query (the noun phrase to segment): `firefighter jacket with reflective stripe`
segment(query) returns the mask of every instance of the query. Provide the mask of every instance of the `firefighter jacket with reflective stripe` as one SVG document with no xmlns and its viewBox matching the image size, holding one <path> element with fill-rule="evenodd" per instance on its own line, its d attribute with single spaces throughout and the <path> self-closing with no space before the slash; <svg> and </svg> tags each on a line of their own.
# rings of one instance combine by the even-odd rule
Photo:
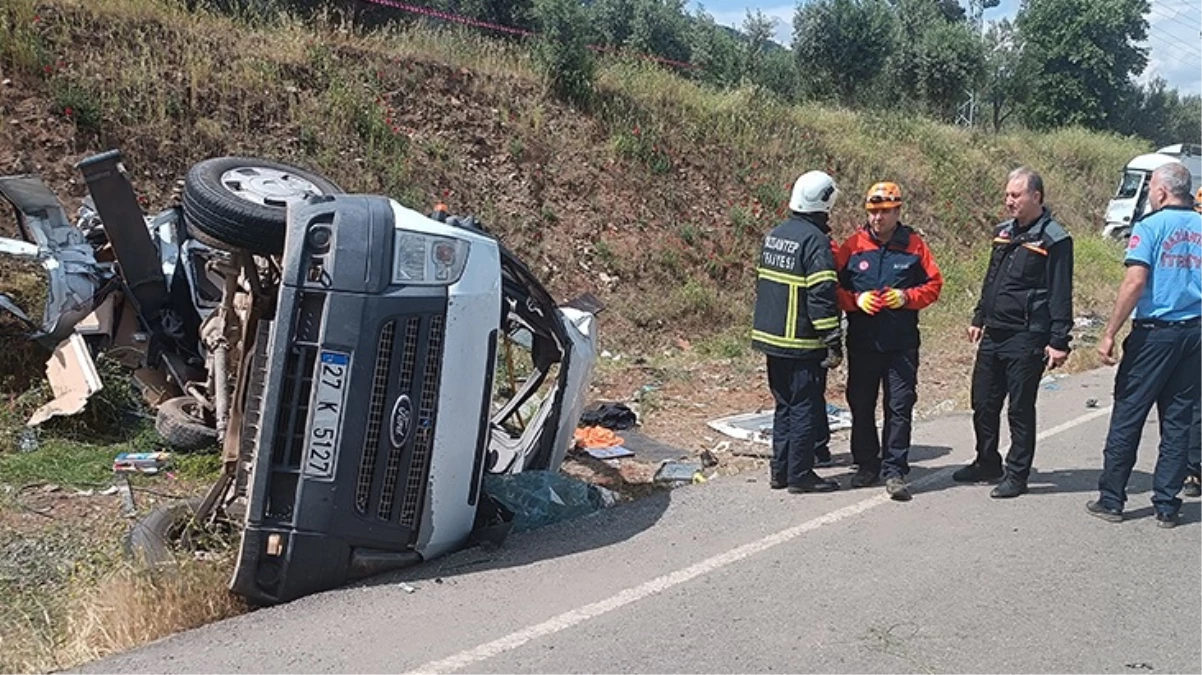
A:
<svg viewBox="0 0 1202 675">
<path fill-rule="evenodd" d="M 989 265 L 972 321 L 973 326 L 1012 331 L 1028 331 L 1048 335 L 1048 345 L 1062 351 L 1068 351 L 1073 323 L 1073 243 L 1069 234 L 1045 208 L 1041 216 L 1027 228 L 1021 228 L 1015 220 L 1006 221 L 996 228 Z"/>
<path fill-rule="evenodd" d="M 838 297 L 840 308 L 848 312 L 848 349 L 883 352 L 918 348 L 920 344 L 918 311 L 932 304 L 938 299 L 943 283 L 941 273 L 924 241 L 909 226 L 899 223 L 888 242 L 881 243 L 868 227 L 861 228 L 843 243 L 835 257 L 839 278 Z M 863 292 L 882 291 L 889 288 L 903 291 L 906 303 L 899 309 L 884 308 L 872 315 L 865 314 L 856 303 L 856 297 Z"/>
<path fill-rule="evenodd" d="M 757 291 L 752 338 L 753 348 L 769 355 L 786 358 L 821 359 L 826 357 L 828 342 L 838 340 L 840 336 L 840 317 L 835 295 L 836 279 L 831 241 L 820 225 L 797 213 L 774 228 L 765 238 L 757 270 Z"/>
</svg>

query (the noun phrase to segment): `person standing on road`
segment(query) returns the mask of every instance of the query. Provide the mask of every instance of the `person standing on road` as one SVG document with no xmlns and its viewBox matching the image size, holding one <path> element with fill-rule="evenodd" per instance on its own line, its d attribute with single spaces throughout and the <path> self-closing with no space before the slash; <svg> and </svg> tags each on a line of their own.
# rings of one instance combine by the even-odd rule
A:
<svg viewBox="0 0 1202 675">
<path fill-rule="evenodd" d="M 830 449 L 831 433 L 829 417 L 828 413 L 824 411 L 823 416 L 823 423 L 819 425 L 819 432 L 815 442 L 815 467 L 833 467 L 835 463 Z M 831 248 L 832 256 L 836 256 L 839 245 L 834 236 L 828 223 L 819 223 L 819 228 L 827 235 Z M 824 393 L 827 388 L 829 370 L 823 368 L 821 384 Z"/>
<path fill-rule="evenodd" d="M 1060 367 L 1068 357 L 1073 323 L 1073 240 L 1043 204 L 1046 193 L 1041 176 L 1030 168 L 1021 167 L 1011 172 L 1006 186 L 1005 205 L 1011 218 L 996 227 L 989 265 L 968 332 L 969 340 L 978 346 L 972 377 L 971 398 L 977 457 L 973 463 L 956 471 L 952 478 L 959 482 L 984 482 L 1002 479 L 990 494 L 995 498 L 1013 498 L 1025 493 L 1035 451 L 1036 398 L 1044 369 Z M 1003 400 L 1007 398 L 1011 443 L 1004 470 L 999 452 L 1000 414 Z"/>
<path fill-rule="evenodd" d="M 813 471 L 815 447 L 826 421 L 824 380 L 826 369 L 836 367 L 842 361 L 840 316 L 835 297 L 836 277 L 827 220 L 838 193 L 834 180 L 824 172 L 812 171 L 799 176 L 793 187 L 789 204 L 791 215 L 765 237 L 758 265 L 752 347 L 766 355 L 769 386 L 775 401 L 770 486 L 774 489 L 787 488 L 790 493 L 826 492 L 838 489 L 838 482 L 820 477 Z"/>
<path fill-rule="evenodd" d="M 1134 224 L 1126 255 L 1126 273 L 1098 351 L 1105 364 L 1114 365 L 1114 341 L 1119 330 L 1134 310 L 1131 332 L 1124 341 L 1122 359 L 1115 377 L 1114 402 L 1104 453 L 1104 468 L 1098 482 L 1099 498 L 1086 504 L 1088 513 L 1116 523 L 1122 520 L 1128 480 L 1132 471 L 1146 418 L 1153 404 L 1157 406 L 1160 429 L 1159 453 L 1153 476 L 1153 502 L 1159 527 L 1175 527 L 1181 502 L 1179 497 L 1188 468 L 1192 445 L 1196 440 L 1200 394 L 1199 372 L 1202 368 L 1202 216 L 1192 210 L 1191 175 L 1182 164 L 1170 164 L 1154 170 L 1148 187 L 1152 212 Z"/>
<path fill-rule="evenodd" d="M 1187 474 L 1183 486 L 1183 495 L 1192 498 L 1202 497 L 1202 402 L 1197 402 L 1194 407 L 1193 418 L 1190 427 L 1187 469 Z"/>
<path fill-rule="evenodd" d="M 1192 498 L 1202 497 L 1202 400 L 1194 406 L 1193 420 L 1190 426 L 1190 441 L 1188 457 L 1188 469 L 1182 492 L 1184 496 Z M 1198 186 L 1194 201 L 1194 210 L 1202 215 L 1202 186 Z"/>
<path fill-rule="evenodd" d="M 841 308 L 848 313 L 847 357 L 848 363 L 847 399 L 852 415 L 851 449 L 858 468 L 851 480 L 851 487 L 869 487 L 884 479 L 887 493 L 895 500 L 908 501 L 911 496 L 904 479 L 909 473 L 908 454 L 910 446 L 913 408 L 916 401 L 917 373 L 919 357 L 919 311 L 937 301 L 943 282 L 939 268 L 919 234 L 900 221 L 903 198 L 899 187 L 891 181 L 874 184 L 866 195 L 867 224 L 844 242 L 835 257 L 839 283 L 838 297 Z M 877 395 L 883 389 L 885 419 L 879 437 L 876 426 Z"/>
</svg>

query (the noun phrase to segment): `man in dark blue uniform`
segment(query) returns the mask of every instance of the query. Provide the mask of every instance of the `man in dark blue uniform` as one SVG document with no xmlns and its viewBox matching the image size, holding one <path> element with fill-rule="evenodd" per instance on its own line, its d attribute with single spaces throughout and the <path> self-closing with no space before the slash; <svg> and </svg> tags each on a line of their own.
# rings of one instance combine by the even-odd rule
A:
<svg viewBox="0 0 1202 675">
<path fill-rule="evenodd" d="M 943 282 L 940 270 L 920 234 L 900 221 L 903 198 L 899 187 L 890 181 L 874 184 L 864 200 L 869 222 L 845 241 L 835 255 L 840 283 L 837 298 L 848 319 L 847 353 L 848 371 L 846 394 L 852 416 L 851 449 L 858 469 L 850 482 L 852 488 L 867 487 L 884 480 L 887 493 L 896 501 L 908 501 L 912 496 L 904 480 L 910 469 L 908 459 L 911 440 L 912 413 L 917 397 L 917 378 L 920 340 L 919 311 L 937 301 Z M 878 436 L 875 417 L 878 397 L 883 392 L 884 424 Z"/>
<path fill-rule="evenodd" d="M 1192 210 L 1191 177 L 1186 166 L 1175 162 L 1153 171 L 1148 193 L 1153 212 L 1134 224 L 1125 260 L 1127 268 L 1111 318 L 1097 350 L 1106 364 L 1114 365 L 1114 343 L 1117 333 L 1134 309 L 1131 332 L 1123 343 L 1123 355 L 1115 378 L 1114 405 L 1104 452 L 1104 465 L 1099 481 L 1099 498 L 1086 505 L 1088 513 L 1112 522 L 1122 521 L 1128 481 L 1134 465 L 1144 424 L 1153 403 L 1157 406 L 1160 436 L 1159 453 L 1154 472 L 1152 501 L 1160 527 L 1175 527 L 1181 503 L 1179 496 L 1188 470 L 1192 427 L 1200 399 L 1199 373 L 1202 368 L 1202 216 Z"/>
<path fill-rule="evenodd" d="M 1202 402 L 1195 405 L 1192 421 L 1190 427 L 1190 438 L 1188 454 L 1188 469 L 1182 492 L 1184 496 L 1194 498 L 1202 497 Z"/>
<path fill-rule="evenodd" d="M 827 221 L 838 191 L 831 176 L 816 170 L 800 176 L 794 184 L 789 204 L 791 215 L 765 237 L 758 266 L 752 346 L 766 355 L 769 386 L 775 402 L 770 486 L 774 489 L 788 488 L 789 493 L 825 492 L 837 489 L 839 483 L 818 476 L 813 470 L 817 442 L 826 432 L 825 371 L 842 362 L 840 315 L 835 296 L 836 277 Z"/>
<path fill-rule="evenodd" d="M 1044 183 L 1037 173 L 1024 167 L 1011 172 L 1006 188 L 1005 205 L 1012 218 L 996 228 L 989 266 L 968 333 L 971 341 L 979 344 L 972 377 L 971 397 L 977 456 L 973 463 L 956 471 L 952 478 L 960 483 L 1002 480 L 990 494 L 995 498 L 1014 498 L 1026 492 L 1036 445 L 1036 399 L 1045 368 L 1057 368 L 1068 358 L 1073 322 L 1072 298 L 1073 242 L 1067 231 L 1055 220 L 1044 204 Z M 1007 397 L 1011 442 L 1004 469 L 999 451 L 1000 411 Z"/>
</svg>

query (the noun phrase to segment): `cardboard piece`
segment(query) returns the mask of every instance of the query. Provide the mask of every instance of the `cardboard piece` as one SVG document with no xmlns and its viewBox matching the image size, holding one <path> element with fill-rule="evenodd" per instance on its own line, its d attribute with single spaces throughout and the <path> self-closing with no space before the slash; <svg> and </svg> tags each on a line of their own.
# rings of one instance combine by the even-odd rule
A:
<svg viewBox="0 0 1202 675">
<path fill-rule="evenodd" d="M 70 416 L 82 411 L 90 397 L 102 389 L 103 385 L 87 344 L 79 334 L 73 334 L 57 346 L 47 364 L 46 371 L 55 399 L 36 410 L 27 423 L 29 427 L 36 426 L 55 416 Z"/>
<path fill-rule="evenodd" d="M 95 309 L 75 326 L 75 332 L 81 335 L 111 335 L 115 322 L 115 294 L 110 294 L 99 307 Z"/>
</svg>

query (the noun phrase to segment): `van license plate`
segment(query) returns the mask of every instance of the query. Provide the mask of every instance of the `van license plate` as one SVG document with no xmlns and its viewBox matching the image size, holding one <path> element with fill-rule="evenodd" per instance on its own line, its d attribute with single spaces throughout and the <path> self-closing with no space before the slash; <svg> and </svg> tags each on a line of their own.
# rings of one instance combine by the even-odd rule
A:
<svg viewBox="0 0 1202 675">
<path fill-rule="evenodd" d="M 349 380 L 350 360 L 349 354 L 334 351 L 322 350 L 317 367 L 315 393 L 313 397 L 311 419 L 306 446 L 304 472 L 305 477 L 321 480 L 332 480 L 335 474 L 338 451 L 338 444 L 345 402 L 347 384 Z"/>
</svg>

